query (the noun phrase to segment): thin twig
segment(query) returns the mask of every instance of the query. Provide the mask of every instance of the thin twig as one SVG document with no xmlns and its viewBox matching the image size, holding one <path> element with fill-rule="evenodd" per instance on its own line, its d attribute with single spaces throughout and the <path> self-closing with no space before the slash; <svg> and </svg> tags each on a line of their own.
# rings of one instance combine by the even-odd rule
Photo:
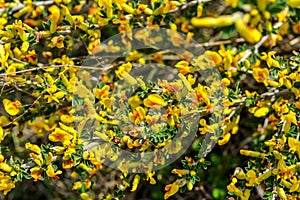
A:
<svg viewBox="0 0 300 200">
<path fill-rule="evenodd" d="M 263 43 L 268 39 L 269 35 L 264 35 L 266 36 L 262 37 L 260 41 L 256 44 L 255 43 L 254 49 L 254 53 L 257 53 L 259 48 L 260 48 Z M 238 61 L 238 65 L 239 64 L 243 62 L 252 54 L 252 49 L 251 51 L 252 47 L 251 49 L 247 49 L 244 56 Z M 281 22 L 277 23 L 273 28 L 276 29 L 280 28 L 284 23 L 285 22 Z"/>
<path fill-rule="evenodd" d="M 227 40 L 215 41 L 203 43 L 195 45 L 195 47 L 203 47 L 218 46 L 224 44 L 238 43 L 245 42 L 245 39 L 243 38 L 237 38 L 234 40 Z"/>
<path fill-rule="evenodd" d="M 65 64 L 67 65 L 55 65 L 43 66 L 27 69 L 14 72 L 10 73 L 4 73 L 0 74 L 0 77 L 5 77 L 11 75 L 19 74 L 24 73 L 35 71 L 41 70 L 43 69 L 54 68 L 67 67 L 71 67 L 83 69 L 97 70 L 104 71 L 108 69 L 108 67 L 106 68 L 95 67 L 89 66 L 83 66 L 71 65 Z M 110 66 L 109 68 L 111 68 Z"/>
<path fill-rule="evenodd" d="M 195 6 L 195 5 L 203 3 L 213 1 L 211 0 L 195 0 L 193 1 L 192 1 L 182 5 L 182 6 L 176 8 L 176 9 L 169 11 L 169 13 L 174 13 L 178 11 L 187 9 L 187 8 Z"/>
<path fill-rule="evenodd" d="M 0 10 L 0 14 L 4 13 L 5 12 L 9 11 L 9 9 L 11 9 L 13 13 L 14 12 L 18 11 L 24 8 L 25 6 L 26 8 L 26 5 L 22 3 L 19 3 L 18 5 L 10 7 L 2 8 Z M 50 5 L 54 3 L 54 1 L 52 0 L 48 0 L 46 1 L 41 1 L 33 2 L 34 7 L 35 6 Z"/>
</svg>

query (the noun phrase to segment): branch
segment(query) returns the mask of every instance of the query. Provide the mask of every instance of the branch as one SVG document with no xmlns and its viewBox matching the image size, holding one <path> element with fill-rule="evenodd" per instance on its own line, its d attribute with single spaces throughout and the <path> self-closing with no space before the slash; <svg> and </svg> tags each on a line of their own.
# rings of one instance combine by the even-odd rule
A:
<svg viewBox="0 0 300 200">
<path fill-rule="evenodd" d="M 11 8 L 12 12 L 15 12 L 24 8 L 25 6 L 26 8 L 26 5 L 22 3 L 19 4 L 15 6 L 12 6 L 4 8 L 0 8 L 0 14 L 1 14 L 10 10 Z M 49 0 L 47 1 L 41 1 L 33 2 L 34 7 L 35 6 L 50 5 L 54 3 L 54 1 L 53 0 Z"/>
<path fill-rule="evenodd" d="M 211 0 L 196 0 L 192 1 L 182 5 L 181 7 L 177 7 L 176 9 L 169 11 L 169 13 L 174 13 L 178 11 L 188 9 L 186 8 L 192 7 L 198 4 L 213 1 Z"/>
<path fill-rule="evenodd" d="M 265 36 L 261 38 L 261 39 L 254 47 L 254 53 L 257 53 L 259 48 L 260 48 L 263 43 L 268 39 L 269 35 L 265 35 Z M 252 54 L 252 50 L 251 49 L 247 49 L 245 55 L 238 61 L 238 65 L 239 64 L 243 62 Z M 281 22 L 277 23 L 273 28 L 276 29 L 280 28 L 284 23 L 285 22 Z"/>
</svg>

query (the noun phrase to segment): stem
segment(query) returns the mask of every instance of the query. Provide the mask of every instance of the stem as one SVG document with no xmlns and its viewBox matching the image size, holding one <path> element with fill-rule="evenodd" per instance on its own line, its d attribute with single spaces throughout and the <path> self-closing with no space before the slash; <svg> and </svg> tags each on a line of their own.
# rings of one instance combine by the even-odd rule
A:
<svg viewBox="0 0 300 200">
<path fill-rule="evenodd" d="M 260 48 L 263 43 L 267 40 L 269 36 L 268 35 L 264 35 L 266 36 L 262 37 L 260 41 L 256 44 L 255 43 L 254 49 L 254 53 L 257 53 L 259 48 Z M 243 62 L 252 54 L 252 50 L 251 49 L 247 49 L 245 55 L 238 61 L 238 65 L 239 64 Z M 276 24 L 273 28 L 273 29 L 277 29 L 281 27 L 284 23 L 285 22 L 280 22 Z"/>
<path fill-rule="evenodd" d="M 203 3 L 213 1 L 211 0 L 195 0 L 193 1 L 192 1 L 182 5 L 181 7 L 177 7 L 176 9 L 169 11 L 169 13 L 174 13 L 178 11 L 187 9 L 187 8 L 195 6 L 195 5 Z"/>
</svg>

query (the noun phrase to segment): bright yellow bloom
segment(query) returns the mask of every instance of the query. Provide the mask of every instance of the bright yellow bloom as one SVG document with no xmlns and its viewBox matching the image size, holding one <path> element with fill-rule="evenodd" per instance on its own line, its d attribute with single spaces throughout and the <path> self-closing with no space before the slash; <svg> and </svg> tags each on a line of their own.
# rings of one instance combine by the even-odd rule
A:
<svg viewBox="0 0 300 200">
<path fill-rule="evenodd" d="M 4 132 L 2 127 L 0 125 L 0 144 L 4 139 Z"/>
<path fill-rule="evenodd" d="M 236 8 L 238 6 L 238 2 L 240 1 L 236 0 L 225 0 L 225 2 L 226 4 L 231 6 L 232 8 Z"/>
<path fill-rule="evenodd" d="M 51 5 L 53 6 L 49 7 L 49 9 L 48 9 L 51 14 L 50 17 L 50 21 L 51 23 L 50 28 L 50 32 L 51 34 L 56 32 L 57 26 L 57 24 L 60 18 L 60 9 L 55 5 Z"/>
<path fill-rule="evenodd" d="M 243 21 L 242 19 L 238 19 L 235 23 L 235 26 L 240 35 L 248 42 L 251 43 L 256 43 L 261 39 L 262 35 L 260 31 L 255 28 L 248 27 Z"/>
<path fill-rule="evenodd" d="M 82 188 L 82 183 L 79 181 L 75 182 L 73 184 L 72 190 L 77 190 Z"/>
<path fill-rule="evenodd" d="M 11 172 L 13 168 L 8 164 L 6 162 L 5 160 L 5 162 L 1 162 L 0 165 L 0 169 L 5 172 Z"/>
<path fill-rule="evenodd" d="M 300 34 L 300 21 L 292 27 L 294 33 L 299 34 Z"/>
<path fill-rule="evenodd" d="M 245 150 L 241 149 L 243 150 L 240 150 L 240 154 L 243 155 L 253 157 L 260 157 L 263 155 L 261 153 L 256 151 Z"/>
<path fill-rule="evenodd" d="M 131 192 L 136 191 L 137 188 L 140 181 L 140 175 L 137 174 L 137 176 L 136 174 L 133 180 Z"/>
<path fill-rule="evenodd" d="M 193 26 L 198 27 L 218 27 L 229 26 L 233 24 L 234 22 L 233 16 L 231 15 L 222 15 L 224 16 L 214 17 L 209 17 L 197 18 L 195 17 L 191 19 L 191 22 Z"/>
<path fill-rule="evenodd" d="M 32 144 L 29 142 L 28 141 L 25 145 L 25 148 L 38 154 L 42 153 L 41 152 L 41 150 L 39 146 L 34 144 Z"/>
<path fill-rule="evenodd" d="M 82 200 L 92 200 L 92 198 L 90 198 L 88 194 L 85 192 L 83 193 L 81 193 L 80 196 Z"/>
<path fill-rule="evenodd" d="M 39 166 L 37 166 L 30 169 L 30 174 L 34 180 L 35 181 L 41 180 L 41 178 L 43 171 Z"/>
<path fill-rule="evenodd" d="M 62 99 L 65 95 L 66 94 L 62 91 L 59 91 L 53 94 L 51 92 L 47 92 L 49 93 L 48 95 L 44 95 L 44 99 L 47 99 L 47 103 L 52 103 L 50 102 L 54 101 L 58 103 L 59 103 L 59 99 Z"/>
<path fill-rule="evenodd" d="M 242 198 L 244 195 L 242 191 L 235 186 L 236 182 L 237 184 L 237 179 L 235 178 L 233 178 L 231 183 L 227 186 L 228 191 L 233 193 L 237 196 Z"/>
<path fill-rule="evenodd" d="M 0 172 L 0 190 L 2 190 L 4 195 L 6 195 L 11 189 L 15 188 L 15 181 L 12 180 L 12 177 L 8 176 L 9 175 L 4 175 L 4 173 L 2 172 Z"/>
<path fill-rule="evenodd" d="M 270 53 L 269 51 L 267 55 L 265 52 L 262 52 L 262 56 L 261 59 L 266 61 L 269 68 L 270 67 L 278 67 L 280 66 L 278 61 L 272 58 L 272 56 L 276 54 L 276 51 L 270 51 Z"/>
<path fill-rule="evenodd" d="M 222 139 L 218 140 L 218 144 L 221 146 L 225 144 L 230 140 L 231 136 L 232 135 L 228 132 L 227 132 L 222 135 Z"/>
<path fill-rule="evenodd" d="M 258 184 L 258 180 L 256 174 L 257 173 L 253 170 L 249 170 L 246 174 L 246 180 L 249 182 L 245 184 L 247 185 L 245 186 L 253 186 L 254 184 Z"/>
<path fill-rule="evenodd" d="M 176 123 L 178 123 L 179 117 L 181 114 L 181 109 L 175 106 L 170 107 L 170 105 L 166 111 L 167 117 L 167 123 L 171 126 L 175 126 Z"/>
<path fill-rule="evenodd" d="M 206 51 L 204 54 L 205 59 L 207 62 L 208 66 L 215 66 L 219 65 L 222 61 L 222 59 L 220 55 L 216 52 L 212 51 Z"/>
<path fill-rule="evenodd" d="M 300 1 L 298 0 L 289 0 L 287 1 L 289 6 L 293 8 L 300 8 Z"/>
<path fill-rule="evenodd" d="M 49 165 L 48 166 L 46 172 L 47 176 L 48 176 L 54 179 L 58 179 L 60 178 L 56 175 L 62 174 L 62 171 L 61 170 L 57 170 L 55 173 L 53 166 L 51 164 Z"/>
<path fill-rule="evenodd" d="M 184 75 L 186 75 L 186 74 L 194 71 L 195 70 L 191 65 L 190 67 L 189 62 L 185 61 L 180 61 L 174 66 L 180 70 L 178 71 Z"/>
<path fill-rule="evenodd" d="M 4 108 L 7 113 L 12 116 L 13 116 L 17 115 L 20 111 L 20 109 L 22 106 L 21 102 L 17 100 L 14 102 L 8 99 L 4 99 L 3 102 Z"/>
<path fill-rule="evenodd" d="M 142 101 L 137 94 L 129 98 L 128 103 L 131 107 L 133 109 L 134 109 L 143 103 L 142 102 Z"/>
<path fill-rule="evenodd" d="M 151 94 L 145 99 L 144 100 L 144 105 L 147 107 L 162 107 L 167 105 L 167 101 L 166 103 L 163 98 L 160 95 L 156 94 Z"/>
<path fill-rule="evenodd" d="M 63 162 L 62 167 L 65 169 L 69 169 L 75 166 L 76 165 L 76 161 L 66 160 L 68 161 Z"/>
<path fill-rule="evenodd" d="M 266 84 L 267 84 L 267 79 L 269 76 L 269 70 L 266 68 L 253 68 L 253 74 L 252 74 L 254 78 L 257 82 L 262 82 Z"/>
<path fill-rule="evenodd" d="M 167 93 L 170 94 L 177 94 L 179 90 L 181 90 L 183 86 L 181 81 L 169 82 L 165 80 L 160 81 L 159 79 L 158 84 L 159 86 L 165 89 L 166 89 Z"/>
<path fill-rule="evenodd" d="M 177 175 L 180 177 L 182 177 L 184 175 L 190 174 L 188 173 L 191 171 L 184 169 L 174 169 L 170 172 Z"/>
<path fill-rule="evenodd" d="M 164 199 L 168 199 L 171 195 L 172 196 L 178 192 L 179 190 L 180 181 L 178 180 L 177 179 L 174 183 L 170 184 L 168 184 L 165 188 L 166 194 L 165 192 Z"/>
<path fill-rule="evenodd" d="M 95 96 L 95 97 L 99 99 L 106 98 L 108 97 L 109 89 L 110 91 L 110 86 L 106 85 L 101 88 L 102 89 L 97 88 L 94 90 Z"/>
<path fill-rule="evenodd" d="M 209 97 L 210 91 L 208 87 L 206 86 L 204 86 L 199 83 L 197 87 L 196 89 L 195 87 L 195 91 L 197 98 L 197 99 L 200 104 L 203 103 L 210 104 L 210 100 Z"/>
<path fill-rule="evenodd" d="M 58 49 L 64 48 L 64 37 L 61 35 L 55 37 L 54 36 L 51 40 L 52 43 L 48 46 L 52 47 L 55 47 L 60 48 Z"/>
<path fill-rule="evenodd" d="M 289 148 L 289 152 L 293 153 L 298 151 L 299 154 L 300 152 L 300 141 L 294 138 L 290 137 L 288 137 L 288 143 L 290 150 Z"/>
<path fill-rule="evenodd" d="M 291 126 L 291 123 L 295 123 L 293 124 L 297 125 L 296 113 L 295 113 L 291 111 L 288 112 L 290 113 L 281 116 L 281 120 L 285 120 L 284 128 L 284 132 L 287 133 L 289 130 Z"/>
<path fill-rule="evenodd" d="M 153 172 L 147 172 L 146 176 L 147 174 L 147 180 L 146 178 L 147 181 L 150 180 L 150 184 L 153 184 L 151 185 L 156 184 L 156 181 L 153 177 L 155 173 L 155 171 Z"/>
<path fill-rule="evenodd" d="M 263 117 L 267 115 L 269 111 L 269 108 L 265 106 L 262 104 L 260 106 L 260 104 L 256 107 L 251 108 L 250 107 L 249 112 L 254 113 L 254 116 L 257 117 Z"/>
<path fill-rule="evenodd" d="M 129 73 L 130 72 L 132 68 L 132 64 L 130 62 L 126 62 L 128 63 L 122 64 L 116 71 L 115 69 L 115 74 L 116 74 L 118 78 L 122 80 L 124 78 L 125 74 Z"/>
<path fill-rule="evenodd" d="M 139 125 L 145 117 L 146 113 L 145 109 L 142 107 L 140 106 L 136 108 L 135 107 L 134 111 L 129 113 L 129 116 L 132 121 L 134 121 L 135 124 Z"/>
<path fill-rule="evenodd" d="M 59 128 L 55 128 L 55 129 L 49 136 L 49 140 L 53 142 L 60 142 L 64 144 L 68 144 L 73 137 L 71 134 L 66 131 L 62 130 L 64 129 Z"/>
</svg>

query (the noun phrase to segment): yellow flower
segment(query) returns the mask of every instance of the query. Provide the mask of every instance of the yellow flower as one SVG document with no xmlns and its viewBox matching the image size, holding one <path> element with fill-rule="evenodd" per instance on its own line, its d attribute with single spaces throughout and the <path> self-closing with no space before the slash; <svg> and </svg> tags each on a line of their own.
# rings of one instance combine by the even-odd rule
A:
<svg viewBox="0 0 300 200">
<path fill-rule="evenodd" d="M 65 169 L 69 169 L 75 166 L 76 165 L 76 161 L 66 160 L 68 161 L 63 162 L 62 167 Z"/>
<path fill-rule="evenodd" d="M 241 156 L 242 155 L 253 157 L 260 157 L 263 155 L 259 152 L 255 151 L 245 150 L 241 149 L 240 152 Z"/>
<path fill-rule="evenodd" d="M 102 89 L 97 88 L 94 90 L 95 96 L 95 97 L 99 99 L 103 98 L 107 98 L 108 97 L 108 93 L 110 89 L 110 86 L 106 85 L 101 88 Z"/>
<path fill-rule="evenodd" d="M 11 189 L 15 188 L 15 181 L 12 180 L 12 177 L 8 176 L 9 175 L 4 175 L 4 173 L 2 172 L 0 172 L 0 190 L 2 190 L 4 195 L 6 195 Z"/>
<path fill-rule="evenodd" d="M 236 182 L 237 184 L 237 179 L 235 178 L 233 178 L 231 182 L 227 187 L 228 191 L 233 193 L 237 196 L 242 198 L 244 195 L 242 191 L 235 186 Z"/>
<path fill-rule="evenodd" d="M 170 94 L 178 94 L 178 91 L 182 89 L 183 86 L 181 81 L 169 82 L 165 80 L 159 80 L 158 83 L 158 85 L 164 89 L 166 89 L 167 93 Z"/>
<path fill-rule="evenodd" d="M 240 1 L 236 0 L 225 0 L 225 2 L 226 4 L 231 6 L 232 8 L 236 8 L 238 6 L 238 2 Z"/>
<path fill-rule="evenodd" d="M 264 106 L 260 107 L 259 106 L 257 107 L 251 108 L 248 110 L 252 113 L 254 113 L 254 116 L 257 117 L 263 117 L 267 115 L 269 111 L 269 108 Z"/>
<path fill-rule="evenodd" d="M 156 181 L 153 177 L 155 173 L 156 172 L 147 172 L 146 176 L 147 174 L 147 180 L 146 178 L 147 181 L 150 180 L 150 184 L 153 184 L 151 185 L 156 184 Z"/>
<path fill-rule="evenodd" d="M 145 117 L 146 113 L 145 109 L 142 107 L 140 106 L 136 108 L 135 107 L 134 111 L 129 113 L 129 116 L 132 121 L 134 121 L 135 124 L 139 125 Z"/>
<path fill-rule="evenodd" d="M 261 39 L 262 35 L 260 31 L 255 28 L 248 27 L 243 21 L 242 19 L 238 19 L 235 23 L 235 26 L 240 35 L 248 42 L 251 43 L 256 43 Z"/>
<path fill-rule="evenodd" d="M 293 8 L 300 8 L 300 1 L 298 0 L 289 0 L 287 1 L 289 6 Z"/>
<path fill-rule="evenodd" d="M 270 51 L 270 53 L 269 51 L 267 55 L 265 52 L 262 52 L 262 56 L 261 59 L 266 61 L 269 68 L 270 67 L 278 67 L 280 66 L 278 61 L 272 58 L 272 56 L 276 54 L 276 52 L 274 51 Z"/>
<path fill-rule="evenodd" d="M 133 95 L 135 96 L 130 97 L 128 101 L 128 104 L 132 107 L 130 108 L 134 109 L 140 105 L 141 103 L 142 105 L 142 100 L 140 99 L 138 95 Z"/>
<path fill-rule="evenodd" d="M 195 91 L 197 98 L 197 99 L 200 105 L 202 103 L 210 104 L 210 99 L 208 98 L 210 93 L 210 91 L 208 87 L 206 86 L 204 86 L 199 83 L 197 87 L 196 89 L 195 87 Z"/>
<path fill-rule="evenodd" d="M 61 121 L 65 123 L 72 123 L 74 121 L 74 117 L 71 115 L 61 115 L 60 118 Z"/>
<path fill-rule="evenodd" d="M 180 177 L 183 177 L 181 176 L 185 175 L 189 174 L 190 171 L 185 169 L 179 170 L 181 169 L 174 169 L 170 172 L 177 175 Z"/>
<path fill-rule="evenodd" d="M 84 192 L 85 193 L 81 193 L 80 196 L 82 200 L 92 200 L 92 198 L 90 198 L 88 194 Z"/>
<path fill-rule="evenodd" d="M 3 102 L 4 108 L 7 113 L 12 116 L 13 116 L 17 115 L 20 111 L 20 109 L 22 106 L 21 102 L 17 100 L 17 101 L 14 102 L 8 99 L 4 99 Z"/>
<path fill-rule="evenodd" d="M 31 159 L 32 158 L 37 165 L 40 166 L 42 165 L 44 161 L 43 162 L 43 158 L 41 154 L 30 153 L 29 155 Z"/>
<path fill-rule="evenodd" d="M 34 167 L 30 169 L 30 174 L 31 176 L 34 180 L 35 181 L 41 180 L 41 178 L 43 170 L 38 166 Z"/>
<path fill-rule="evenodd" d="M 214 17 L 209 17 L 197 18 L 195 17 L 191 19 L 191 22 L 193 26 L 198 27 L 218 27 L 229 26 L 233 24 L 234 22 L 233 16 L 231 15 L 222 15 L 224 16 Z"/>
<path fill-rule="evenodd" d="M 0 125 L 0 144 L 4 139 L 4 132 L 2 127 Z"/>
<path fill-rule="evenodd" d="M 82 183 L 79 181 L 75 182 L 73 184 L 72 190 L 77 190 L 82 188 Z"/>
<path fill-rule="evenodd" d="M 25 145 L 25 148 L 34 152 L 38 154 L 42 153 L 41 152 L 41 150 L 39 146 L 38 145 L 32 144 L 29 142 L 28 141 Z"/>
<path fill-rule="evenodd" d="M 59 99 L 62 99 L 65 95 L 66 94 L 62 91 L 59 91 L 53 94 L 51 92 L 47 92 L 49 93 L 49 95 L 45 95 L 44 98 L 49 100 L 46 101 L 48 102 L 46 103 L 51 103 L 53 100 L 58 103 L 59 103 Z"/>
<path fill-rule="evenodd" d="M 218 65 L 222 62 L 222 58 L 221 57 L 217 52 L 211 51 L 206 51 L 204 54 L 205 59 L 207 62 L 209 67 L 210 66 L 214 66 Z"/>
<path fill-rule="evenodd" d="M 245 184 L 247 185 L 245 186 L 253 186 L 254 184 L 258 184 L 258 180 L 256 176 L 256 172 L 253 170 L 249 170 L 246 174 L 246 180 L 249 182 Z"/>
<path fill-rule="evenodd" d="M 174 183 L 170 184 L 168 184 L 165 188 L 166 194 L 165 192 L 164 199 L 167 199 L 171 196 L 175 194 L 179 191 L 179 187 L 180 183 L 179 180 L 176 180 Z"/>
<path fill-rule="evenodd" d="M 133 180 L 131 192 L 136 191 L 137 188 L 140 181 L 140 175 L 137 174 L 137 176 L 136 174 Z"/>
<path fill-rule="evenodd" d="M 166 111 L 167 117 L 167 123 L 171 126 L 175 126 L 176 123 L 178 123 L 179 117 L 181 114 L 181 109 L 175 106 L 170 107 L 170 105 Z"/>
<path fill-rule="evenodd" d="M 222 135 L 222 139 L 218 140 L 218 144 L 221 146 L 225 144 L 230 140 L 231 136 L 232 135 L 228 132 L 227 132 Z"/>
<path fill-rule="evenodd" d="M 145 99 L 144 100 L 144 105 L 147 107 L 162 107 L 167 105 L 167 101 L 166 103 L 163 98 L 160 95 L 156 94 L 151 94 Z"/>
<path fill-rule="evenodd" d="M 0 169 L 5 172 L 11 172 L 13 168 L 8 164 L 6 162 L 5 160 L 5 162 L 1 162 L 0 165 Z"/>
<path fill-rule="evenodd" d="M 50 47 L 64 48 L 64 37 L 62 35 L 58 35 L 60 36 L 53 37 L 51 40 L 52 44 L 51 42 Z"/>
<path fill-rule="evenodd" d="M 293 176 L 290 180 L 292 183 L 292 185 L 290 189 L 290 192 L 295 192 L 295 191 L 299 192 L 300 186 L 300 179 L 298 179 L 298 181 L 296 176 Z"/>
<path fill-rule="evenodd" d="M 189 62 L 185 61 L 181 61 L 179 62 L 174 66 L 180 70 L 178 71 L 184 75 L 186 75 L 186 74 L 194 71 L 194 68 L 191 66 L 189 66 Z"/>
<path fill-rule="evenodd" d="M 122 80 L 123 79 L 125 74 L 127 74 L 131 71 L 132 67 L 132 64 L 130 62 L 126 62 L 128 63 L 122 64 L 116 71 L 115 69 L 115 74 L 116 74 L 118 78 Z"/>
<path fill-rule="evenodd" d="M 297 151 L 298 151 L 299 154 L 300 152 L 300 141 L 294 138 L 290 137 L 288 137 L 288 144 L 290 148 L 289 151 L 293 153 Z"/>
<path fill-rule="evenodd" d="M 294 32 L 294 33 L 299 34 L 300 34 L 300 21 L 292 27 Z"/>
<path fill-rule="evenodd" d="M 48 136 L 50 141 L 55 142 L 60 142 L 64 144 L 66 144 L 70 143 L 70 140 L 74 137 L 71 134 L 66 131 L 63 130 L 59 128 L 55 128 L 55 130 Z"/>
<path fill-rule="evenodd" d="M 61 170 L 57 170 L 55 173 L 53 166 L 51 164 L 49 165 L 48 166 L 46 172 L 47 176 L 48 176 L 54 179 L 58 179 L 60 178 L 56 175 L 62 174 L 62 171 Z"/>
<path fill-rule="evenodd" d="M 281 120 L 285 120 L 284 128 L 284 132 L 287 133 L 289 130 L 291 126 L 291 123 L 295 123 L 293 124 L 297 125 L 296 113 L 295 113 L 291 111 L 288 112 L 290 113 L 281 116 Z"/>
<path fill-rule="evenodd" d="M 48 9 L 51 14 L 50 17 L 50 21 L 51 23 L 50 28 L 50 32 L 51 34 L 56 32 L 57 26 L 57 24 L 60 18 L 60 9 L 55 5 L 51 5 L 53 6 L 49 7 L 49 9 Z"/>
<path fill-rule="evenodd" d="M 266 68 L 253 68 L 253 74 L 252 74 L 254 78 L 257 82 L 263 82 L 266 86 L 267 84 L 267 79 L 269 76 L 269 70 Z"/>
</svg>

